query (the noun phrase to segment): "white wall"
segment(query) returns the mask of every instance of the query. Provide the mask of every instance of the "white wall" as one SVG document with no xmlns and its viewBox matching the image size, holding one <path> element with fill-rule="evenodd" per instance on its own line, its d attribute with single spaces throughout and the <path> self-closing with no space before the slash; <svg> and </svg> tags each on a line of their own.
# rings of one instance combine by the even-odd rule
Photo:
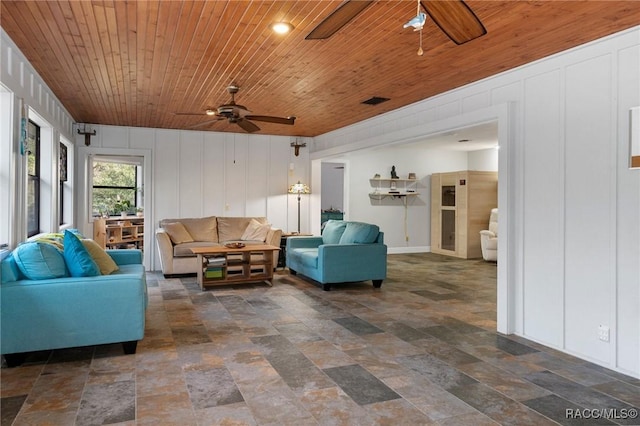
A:
<svg viewBox="0 0 640 426">
<path fill-rule="evenodd" d="M 473 151 L 468 152 L 468 170 L 479 171 L 498 171 L 498 150 L 495 148 L 488 149 Z"/>
<path fill-rule="evenodd" d="M 430 177 L 432 173 L 461 170 L 465 170 L 467 166 L 467 156 L 466 152 L 410 148 L 394 146 L 350 153 L 347 157 L 350 165 L 345 171 L 349 174 L 350 188 L 348 203 L 349 219 L 377 224 L 385 234 L 385 241 L 391 253 L 410 252 L 424 252 L 430 250 Z M 418 195 L 404 198 L 371 199 L 368 194 L 375 189 L 370 180 L 376 173 L 385 178 L 389 178 L 392 165 L 396 165 L 396 171 L 400 178 L 406 179 L 411 171 L 416 174 Z"/>
<path fill-rule="evenodd" d="M 640 377 L 640 181 L 638 170 L 629 170 L 629 109 L 640 104 L 640 27 L 620 33 L 351 126 L 317 137 L 311 159 L 317 159 L 396 142 L 423 133 L 427 134 L 443 123 L 464 123 L 465 119 L 482 115 L 483 110 L 499 108 L 508 111 L 508 120 L 499 122 L 509 140 L 500 139 L 500 175 L 508 174 L 509 180 L 501 179 L 499 196 L 502 221 L 500 247 L 508 247 L 508 280 L 499 281 L 498 304 L 505 303 L 511 329 L 517 334 L 636 377 Z M 611 342 L 604 342 L 597 339 L 600 324 L 611 327 Z"/>
<path fill-rule="evenodd" d="M 287 194 L 288 186 L 299 180 L 309 182 L 309 166 L 308 150 L 302 150 L 298 157 L 294 156 L 289 137 L 194 131 L 190 131 L 94 125 L 97 135 L 93 136 L 89 148 L 79 143 L 76 166 L 78 170 L 78 227 L 87 235 L 93 234 L 88 205 L 88 156 L 92 154 L 125 155 L 140 155 L 150 159 L 145 164 L 145 174 L 149 174 L 145 188 L 145 264 L 148 269 L 159 270 L 160 264 L 153 234 L 161 219 L 210 216 L 265 216 L 273 225 L 286 231 L 297 230 L 297 197 Z M 301 203 L 301 232 L 309 230 L 309 203 Z"/>
<path fill-rule="evenodd" d="M 345 170 L 350 183 L 347 203 L 348 219 L 378 224 L 385 233 L 385 241 L 391 253 L 430 252 L 430 174 L 466 170 L 498 171 L 498 157 L 496 149 L 479 150 L 467 152 L 443 149 L 430 149 L 427 143 L 405 145 L 401 144 L 370 149 L 363 149 L 348 154 L 343 157 L 348 165 Z M 416 173 L 418 195 L 414 197 L 398 198 L 371 199 L 368 194 L 374 189 L 370 180 L 377 173 L 383 178 L 389 178 L 392 165 L 395 165 L 399 178 L 407 178 L 409 173 Z M 323 162 L 322 177 L 324 204 L 325 184 L 325 172 L 325 164 L 335 164 Z"/>
<path fill-rule="evenodd" d="M 343 163 L 329 162 L 322 162 L 321 183 L 322 187 L 321 204 L 322 211 L 332 209 L 344 212 L 344 180 L 345 164 Z"/>
</svg>

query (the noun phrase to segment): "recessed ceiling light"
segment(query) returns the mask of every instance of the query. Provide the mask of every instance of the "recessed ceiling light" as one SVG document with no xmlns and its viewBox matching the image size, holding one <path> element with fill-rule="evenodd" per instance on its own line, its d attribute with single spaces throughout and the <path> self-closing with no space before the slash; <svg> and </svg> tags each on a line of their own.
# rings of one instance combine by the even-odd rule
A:
<svg viewBox="0 0 640 426">
<path fill-rule="evenodd" d="M 212 116 L 216 114 L 216 111 L 211 109 L 208 109 L 205 111 L 206 115 Z"/>
<path fill-rule="evenodd" d="M 271 25 L 271 29 L 278 34 L 279 34 L 283 35 L 288 33 L 294 29 L 293 25 L 287 22 L 276 22 Z"/>
</svg>

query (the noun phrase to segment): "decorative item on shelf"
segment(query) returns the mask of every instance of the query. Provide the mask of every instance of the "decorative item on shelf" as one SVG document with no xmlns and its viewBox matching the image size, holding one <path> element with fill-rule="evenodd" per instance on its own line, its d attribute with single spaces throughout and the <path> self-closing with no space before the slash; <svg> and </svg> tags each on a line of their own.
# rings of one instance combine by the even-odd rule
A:
<svg viewBox="0 0 640 426">
<path fill-rule="evenodd" d="M 393 165 L 391 169 L 391 179 L 397 179 L 399 178 L 396 171 L 395 165 Z"/>
<path fill-rule="evenodd" d="M 376 179 L 380 179 L 381 177 L 379 173 L 376 173 L 373 178 Z"/>
<path fill-rule="evenodd" d="M 144 213 L 144 209 L 142 207 L 138 207 L 136 210 L 136 216 L 139 217 L 143 217 Z"/>
<path fill-rule="evenodd" d="M 288 194 L 297 194 L 298 209 L 298 213 L 297 232 L 300 233 L 300 212 L 301 194 L 309 194 L 310 190 L 309 186 L 298 181 L 297 183 L 290 186 L 288 190 Z"/>
<path fill-rule="evenodd" d="M 416 174 L 414 173 L 409 173 L 408 175 L 408 179 L 412 180 L 416 179 Z"/>
<path fill-rule="evenodd" d="M 390 182 L 390 190 L 392 190 L 392 191 L 397 189 L 397 187 L 396 182 Z"/>
</svg>

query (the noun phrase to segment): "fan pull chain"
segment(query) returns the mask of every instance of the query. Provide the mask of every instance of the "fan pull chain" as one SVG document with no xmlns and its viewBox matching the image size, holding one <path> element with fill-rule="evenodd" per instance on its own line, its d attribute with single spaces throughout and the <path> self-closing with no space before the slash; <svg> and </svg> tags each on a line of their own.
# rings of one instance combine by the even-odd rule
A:
<svg viewBox="0 0 640 426">
<path fill-rule="evenodd" d="M 418 57 L 419 56 L 422 56 L 424 52 L 422 46 L 423 37 L 422 36 L 423 30 L 422 32 L 423 27 L 421 27 L 419 33 L 420 31 L 419 40 L 419 48 L 417 52 Z M 416 16 L 419 16 L 420 14 L 420 0 L 417 0 L 417 9 Z"/>
</svg>

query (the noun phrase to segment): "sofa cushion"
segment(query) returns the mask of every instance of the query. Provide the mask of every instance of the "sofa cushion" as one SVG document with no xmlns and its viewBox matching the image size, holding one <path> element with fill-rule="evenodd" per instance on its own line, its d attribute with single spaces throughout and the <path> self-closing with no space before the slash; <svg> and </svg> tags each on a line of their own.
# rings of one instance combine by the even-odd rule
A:
<svg viewBox="0 0 640 426">
<path fill-rule="evenodd" d="M 322 236 L 323 244 L 339 244 L 341 237 L 345 230 L 347 222 L 340 220 L 328 220 L 325 224 L 324 228 L 322 232 Z"/>
<path fill-rule="evenodd" d="M 268 233 L 271 227 L 271 225 L 267 223 L 261 223 L 253 217 L 241 237 L 241 240 L 265 241 Z"/>
<path fill-rule="evenodd" d="M 1 282 L 4 283 L 8 282 L 17 281 L 22 278 L 19 268 L 13 255 L 13 253 L 9 253 L 9 255 L 2 260 L 1 265 Z"/>
<path fill-rule="evenodd" d="M 218 233 L 219 242 L 224 242 L 236 240 L 241 240 L 244 232 L 253 218 L 254 219 L 263 224 L 268 223 L 265 217 L 260 217 L 252 218 L 250 217 L 217 217 Z"/>
<path fill-rule="evenodd" d="M 97 265 L 102 275 L 108 275 L 120 269 L 111 256 L 109 256 L 101 246 L 93 240 L 89 239 L 82 239 L 81 241 L 84 246 L 87 250 L 94 261 Z"/>
<path fill-rule="evenodd" d="M 164 223 L 163 228 L 167 233 L 174 244 L 179 244 L 189 242 L 193 242 L 194 240 L 191 235 L 186 229 L 184 225 L 180 222 L 172 222 L 170 223 Z"/>
<path fill-rule="evenodd" d="M 12 253 L 18 267 L 22 275 L 29 280 L 38 280 L 64 277 L 69 276 L 62 251 L 50 244 L 35 241 L 21 244 Z"/>
<path fill-rule="evenodd" d="M 165 219 L 160 222 L 160 227 L 164 227 L 165 223 L 173 223 L 178 222 L 182 223 L 194 241 L 199 241 L 218 242 L 217 218 L 214 216 L 208 216 L 210 217 L 195 218 Z"/>
<path fill-rule="evenodd" d="M 340 239 L 339 244 L 368 244 L 376 242 L 379 232 L 379 227 L 376 225 L 359 222 L 348 222 L 345 229 Z"/>
<path fill-rule="evenodd" d="M 193 242 L 178 244 L 173 247 L 173 257 L 191 257 L 195 256 L 191 250 L 191 248 L 204 247 L 213 247 L 221 245 L 217 243 L 206 242 L 200 241 L 195 241 Z"/>
<path fill-rule="evenodd" d="M 87 277 L 100 275 L 100 269 L 87 250 L 79 238 L 71 232 L 65 230 L 64 237 L 64 249 L 63 253 L 66 264 L 70 274 L 73 277 Z"/>
<path fill-rule="evenodd" d="M 288 252 L 288 256 L 292 259 L 295 259 L 295 261 L 307 267 L 317 268 L 318 260 L 318 248 L 298 248 Z"/>
<path fill-rule="evenodd" d="M 195 241 L 219 242 L 218 236 L 217 221 L 215 216 L 200 218 L 183 220 L 182 222 Z"/>
</svg>

